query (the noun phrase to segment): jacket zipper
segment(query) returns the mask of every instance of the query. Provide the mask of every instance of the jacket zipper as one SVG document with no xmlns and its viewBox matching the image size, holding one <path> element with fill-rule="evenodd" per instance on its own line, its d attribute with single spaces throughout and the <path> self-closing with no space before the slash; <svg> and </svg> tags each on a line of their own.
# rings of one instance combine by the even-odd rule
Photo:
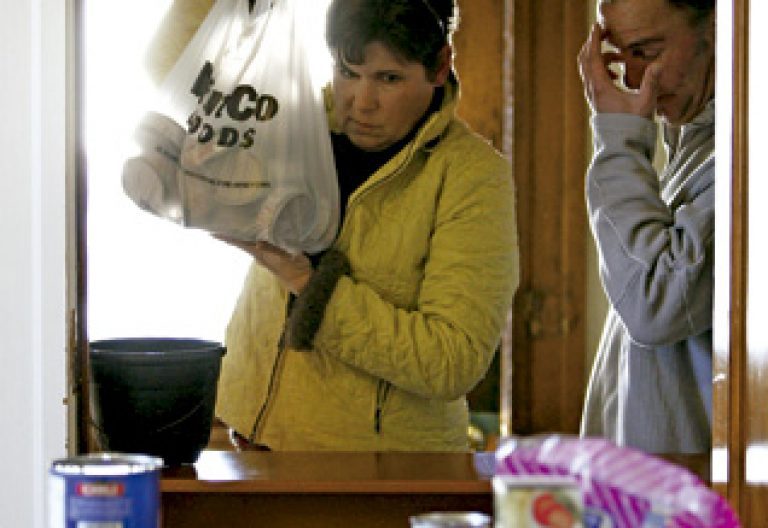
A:
<svg viewBox="0 0 768 528">
<path fill-rule="evenodd" d="M 377 387 L 376 404 L 374 416 L 374 430 L 376 434 L 381 434 L 381 426 L 382 410 L 388 394 L 391 387 L 390 383 L 384 380 L 379 380 Z"/>
<path fill-rule="evenodd" d="M 395 177 L 406 167 L 413 157 L 416 149 L 415 145 L 412 145 L 410 151 L 406 156 L 402 163 L 391 171 L 391 172 L 360 192 L 354 199 L 348 202 L 347 211 L 348 211 L 364 196 L 386 182 Z"/>
<path fill-rule="evenodd" d="M 416 146 L 416 143 L 412 143 L 408 152 L 401 164 L 391 171 L 391 173 L 383 177 L 357 195 L 354 200 L 350 201 L 347 206 L 347 216 L 349 212 L 363 197 L 374 189 L 395 177 L 410 163 L 419 147 Z M 381 433 L 382 423 L 382 415 L 383 407 L 392 384 L 384 380 L 379 380 L 377 386 L 376 402 L 373 419 L 374 423 L 374 431 L 377 435 Z M 342 232 L 344 231 L 345 223 L 342 227 Z"/>
<path fill-rule="evenodd" d="M 409 150 L 400 165 L 395 168 L 388 174 L 361 191 L 359 195 L 356 196 L 354 200 L 349 201 L 347 207 L 347 211 L 349 211 L 353 204 L 360 200 L 363 196 L 382 184 L 398 175 L 413 159 L 418 150 L 424 148 L 436 138 L 418 143 L 417 141 L 419 134 L 412 140 L 410 144 L 405 147 Z M 442 133 L 437 136 L 442 137 Z"/>
<path fill-rule="evenodd" d="M 260 432 L 266 412 L 272 401 L 274 394 L 274 388 L 276 385 L 277 377 L 277 373 L 280 369 L 280 365 L 284 354 L 284 347 L 281 342 L 279 347 L 271 373 L 264 402 L 261 407 L 257 415 L 248 440 L 252 443 Z"/>
<path fill-rule="evenodd" d="M 277 380 L 277 373 L 280 369 L 285 350 L 285 328 L 284 326 L 278 344 L 278 351 L 270 376 L 265 399 L 257 415 L 248 440 L 253 442 L 263 425 L 263 420 L 274 395 L 274 390 Z M 347 212 L 366 194 L 380 185 L 398 175 L 411 161 L 419 147 L 418 148 L 415 142 L 411 144 L 410 149 L 403 162 L 388 175 L 382 178 L 363 191 L 352 201 L 347 205 Z M 381 418 L 383 406 L 391 386 L 386 380 L 379 380 L 377 388 L 376 408 L 374 415 L 374 429 L 378 435 L 381 430 Z M 344 224 L 340 230 L 344 231 Z M 338 237 L 341 238 L 341 232 Z"/>
<path fill-rule="evenodd" d="M 257 414 L 248 440 L 252 442 L 256 439 L 263 425 L 263 421 L 267 411 L 272 401 L 277 383 L 277 373 L 282 369 L 280 369 L 285 351 L 285 324 L 284 326 L 277 344 L 277 353 L 270 374 L 266 395 L 264 401 Z M 288 309 L 286 304 L 286 310 Z"/>
</svg>

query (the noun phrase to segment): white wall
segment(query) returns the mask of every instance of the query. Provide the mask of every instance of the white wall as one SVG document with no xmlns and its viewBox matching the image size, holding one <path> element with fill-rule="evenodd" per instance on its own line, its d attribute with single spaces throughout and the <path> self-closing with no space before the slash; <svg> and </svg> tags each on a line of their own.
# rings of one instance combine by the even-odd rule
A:
<svg viewBox="0 0 768 528">
<path fill-rule="evenodd" d="M 0 352 L 3 361 L 0 367 L 0 486 L 0 527 L 39 528 L 45 526 L 45 498 L 46 472 L 52 459 L 65 455 L 65 410 L 62 403 L 65 387 L 65 265 L 64 143 L 65 109 L 65 3 L 58 0 L 27 0 L 22 2 L 4 1 L 0 26 L 3 44 L 0 54 L 0 115 L 3 121 L 0 127 L 0 263 Z"/>
</svg>

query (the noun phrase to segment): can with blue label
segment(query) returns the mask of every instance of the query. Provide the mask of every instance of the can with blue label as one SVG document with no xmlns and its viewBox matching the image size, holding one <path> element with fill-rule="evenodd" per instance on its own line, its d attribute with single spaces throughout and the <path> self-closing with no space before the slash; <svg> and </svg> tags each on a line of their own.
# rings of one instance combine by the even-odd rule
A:
<svg viewBox="0 0 768 528">
<path fill-rule="evenodd" d="M 95 453 L 53 461 L 49 475 L 49 528 L 160 528 L 159 490 L 160 472 L 164 462 L 160 458 L 141 455 L 114 453 Z"/>
</svg>

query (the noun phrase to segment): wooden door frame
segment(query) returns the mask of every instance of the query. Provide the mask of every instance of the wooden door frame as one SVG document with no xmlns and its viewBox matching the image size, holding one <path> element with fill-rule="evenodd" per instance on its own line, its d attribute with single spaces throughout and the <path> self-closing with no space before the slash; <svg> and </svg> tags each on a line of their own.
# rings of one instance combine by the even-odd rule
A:
<svg viewBox="0 0 768 528">
<path fill-rule="evenodd" d="M 521 282 L 501 346 L 501 406 L 503 433 L 577 432 L 584 390 L 587 230 L 583 199 L 583 180 L 588 147 L 587 113 L 576 68 L 576 56 L 586 33 L 589 3 L 566 0 L 459 0 L 462 16 L 457 37 L 458 57 L 462 83 L 462 116 L 512 160 L 516 185 L 521 261 Z M 72 293 L 69 333 L 68 359 L 71 394 L 69 401 L 71 430 L 69 444 L 70 453 L 86 453 L 93 446 L 89 436 L 87 326 L 87 170 L 84 127 L 85 79 L 83 56 L 75 57 L 73 76 L 76 127 L 73 140 L 77 163 L 67 247 L 76 255 L 68 265 L 68 284 Z M 71 0 L 75 9 L 73 52 L 82 54 L 83 0 Z"/>
<path fill-rule="evenodd" d="M 732 81 L 731 122 L 726 126 L 731 126 L 730 190 L 730 213 L 726 222 L 717 223 L 727 227 L 719 232 L 716 244 L 729 245 L 729 258 L 718 272 L 718 277 L 728 281 L 727 294 L 715 299 L 716 343 L 713 361 L 714 392 L 713 397 L 713 487 L 730 501 L 745 526 L 765 526 L 765 504 L 768 499 L 768 487 L 746 481 L 747 451 L 752 444 L 768 441 L 768 431 L 759 430 L 759 415 L 765 411 L 749 404 L 754 394 L 765 394 L 768 390 L 768 381 L 749 375 L 752 351 L 747 332 L 749 249 L 748 201 L 749 179 L 749 0 L 732 0 L 732 2 L 721 2 L 720 9 L 732 8 Z M 763 295 L 767 292 L 751 292 Z M 720 320 L 717 314 L 725 314 Z"/>
<path fill-rule="evenodd" d="M 518 225 L 520 236 L 521 280 L 502 348 L 502 432 L 506 434 L 529 434 L 551 432 L 577 433 L 585 386 L 587 266 L 588 231 L 584 201 L 584 175 L 587 164 L 588 140 L 587 110 L 576 65 L 576 58 L 587 32 L 589 3 L 569 0 L 506 0 L 505 114 L 505 149 L 512 158 L 517 189 Z"/>
<path fill-rule="evenodd" d="M 71 23 L 67 52 L 71 62 L 68 88 L 71 92 L 72 112 L 68 117 L 71 121 L 71 144 L 74 168 L 72 177 L 67 183 L 67 199 L 71 205 L 67 207 L 68 220 L 67 225 L 67 318 L 66 325 L 68 338 L 67 347 L 67 449 L 69 455 L 77 455 L 90 451 L 89 430 L 90 424 L 87 345 L 89 341 L 87 331 L 87 185 L 86 116 L 85 25 L 85 6 L 83 0 L 71 0 Z"/>
<path fill-rule="evenodd" d="M 553 430 L 573 432 L 581 411 L 584 365 L 584 276 L 586 237 L 583 207 L 565 207 L 571 203 L 582 204 L 581 185 L 588 147 L 586 111 L 575 69 L 575 58 L 587 25 L 587 3 L 564 0 L 503 0 L 503 58 L 500 67 L 504 91 L 500 114 L 496 116 L 504 130 L 500 144 L 513 161 L 517 186 L 522 267 L 521 285 L 503 342 L 502 411 L 507 410 L 507 433 L 527 434 Z M 749 0 L 734 0 L 726 4 L 734 13 L 732 155 L 730 228 L 720 243 L 730 244 L 729 291 L 725 309 L 730 317 L 725 328 L 715 329 L 727 334 L 725 349 L 715 351 L 714 366 L 713 468 L 718 467 L 720 452 L 727 462 L 722 479 L 714 478 L 713 487 L 728 499 L 746 525 L 755 525 L 759 516 L 750 517 L 765 500 L 767 488 L 745 482 L 746 450 L 750 442 L 749 413 L 758 411 L 747 405 L 747 395 L 767 388 L 751 386 L 746 372 L 749 359 L 746 331 L 748 248 L 748 76 Z M 87 450 L 86 315 L 85 199 L 86 195 L 85 133 L 82 120 L 84 85 L 82 61 L 74 60 L 72 87 L 75 101 L 73 149 L 77 167 L 74 189 L 68 189 L 68 197 L 74 196 L 74 206 L 69 209 L 68 248 L 76 255 L 68 260 L 68 292 L 73 292 L 67 324 L 69 335 L 68 362 L 71 396 L 68 407 L 74 410 L 75 433 L 70 428 L 69 449 L 72 454 Z M 545 221 L 564 228 L 547 250 L 538 242 L 549 235 Z M 82 21 L 82 2 L 74 0 L 74 51 L 78 50 L 78 23 Z M 542 151 L 558 161 L 554 164 L 539 164 Z M 557 207 L 548 211 L 541 201 L 541 195 Z M 546 147 L 560 146 L 550 154 Z M 552 75 L 558 67 L 561 75 Z"/>
</svg>

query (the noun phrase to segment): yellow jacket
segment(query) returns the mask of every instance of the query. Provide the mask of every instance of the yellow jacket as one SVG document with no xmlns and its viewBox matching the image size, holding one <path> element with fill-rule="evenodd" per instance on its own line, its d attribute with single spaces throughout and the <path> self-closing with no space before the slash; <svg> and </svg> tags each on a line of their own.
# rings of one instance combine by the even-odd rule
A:
<svg viewBox="0 0 768 528">
<path fill-rule="evenodd" d="M 319 307 L 302 299 L 310 287 L 297 299 L 289 317 L 300 325 L 315 318 L 317 322 L 308 339 L 312 350 L 298 350 L 281 342 L 286 323 L 288 295 L 267 270 L 253 263 L 228 328 L 216 412 L 217 416 L 251 440 L 277 450 L 393 450 L 454 451 L 467 449 L 468 411 L 465 396 L 484 375 L 495 352 L 519 276 L 514 190 L 509 164 L 490 145 L 454 116 L 459 85 L 450 83 L 440 110 L 429 117 L 412 141 L 368 179 L 349 199 L 346 215 L 332 252 L 342 256 L 347 267 Z"/>
</svg>

